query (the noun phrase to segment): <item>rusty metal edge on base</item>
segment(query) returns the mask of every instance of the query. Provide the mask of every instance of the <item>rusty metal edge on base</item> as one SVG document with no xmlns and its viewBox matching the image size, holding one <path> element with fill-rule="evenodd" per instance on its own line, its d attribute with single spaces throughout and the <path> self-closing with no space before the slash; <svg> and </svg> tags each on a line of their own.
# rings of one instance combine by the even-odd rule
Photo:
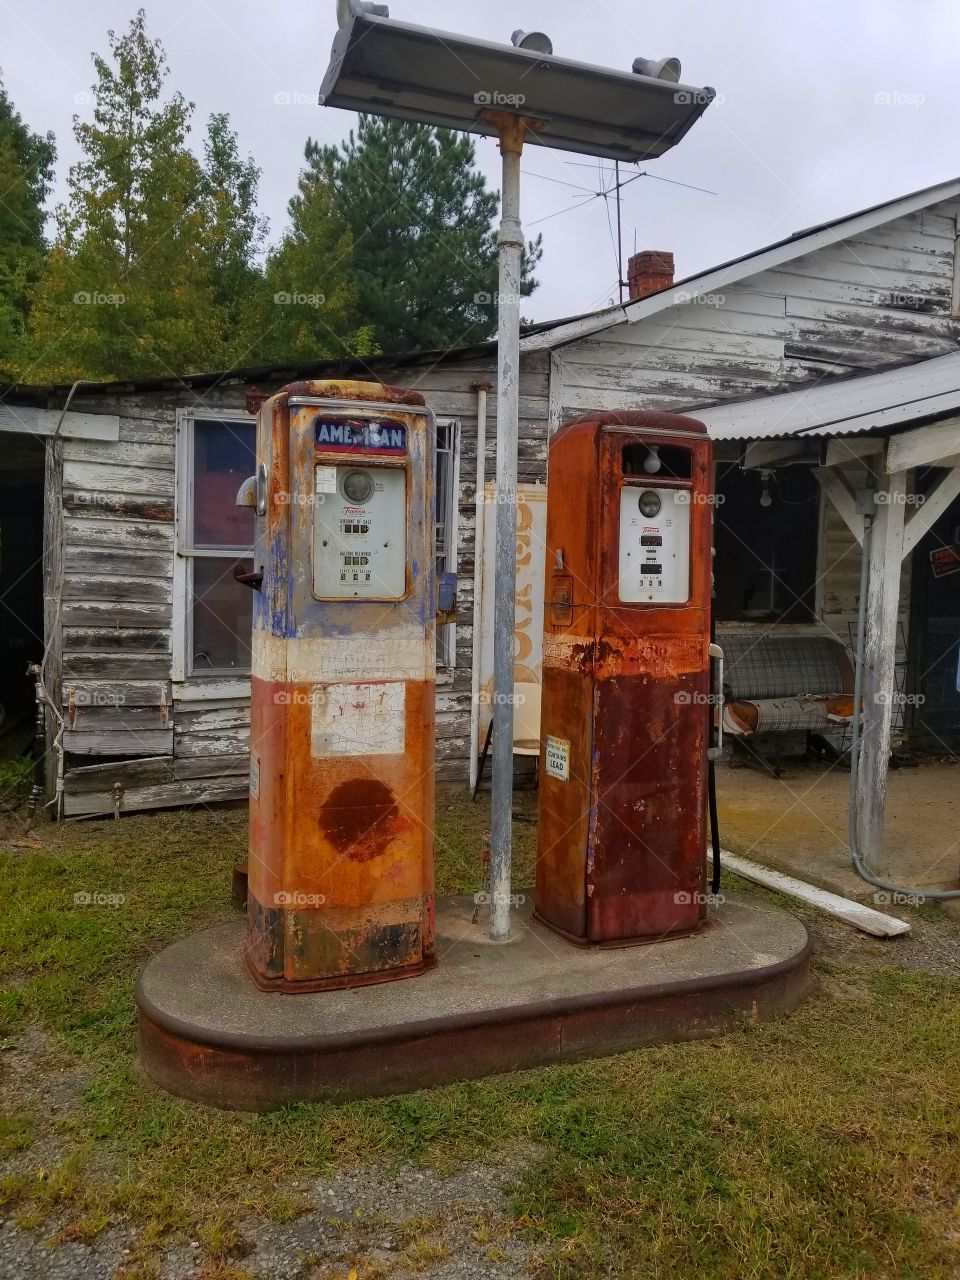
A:
<svg viewBox="0 0 960 1280">
<path fill-rule="evenodd" d="M 225 1031 L 216 1034 L 164 1014 L 147 1000 L 138 980 L 139 1056 L 148 1076 L 170 1093 L 224 1109 L 265 1111 L 302 1101 L 337 1101 L 403 1093 L 462 1080 L 609 1055 L 659 1043 L 707 1038 L 731 1029 L 744 1019 L 758 1020 L 793 1011 L 810 991 L 810 937 L 800 951 L 767 967 L 624 990 L 540 1002 L 341 1035 L 256 1037 Z"/>
</svg>

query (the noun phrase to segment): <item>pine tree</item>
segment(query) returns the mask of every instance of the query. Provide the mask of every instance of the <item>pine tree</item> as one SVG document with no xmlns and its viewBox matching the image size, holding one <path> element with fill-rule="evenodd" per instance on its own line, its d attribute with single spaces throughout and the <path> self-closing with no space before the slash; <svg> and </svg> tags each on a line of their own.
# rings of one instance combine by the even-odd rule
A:
<svg viewBox="0 0 960 1280">
<path fill-rule="evenodd" d="M 42 135 L 31 132 L 15 109 L 0 81 L 0 254 L 0 376 L 11 377 L 22 347 L 27 319 L 28 295 L 40 273 L 46 248 L 44 237 L 44 202 L 50 189 L 56 152 L 53 133 Z"/>
<path fill-rule="evenodd" d="M 497 275 L 495 224 L 499 201 L 475 166 L 475 148 L 470 136 L 422 125 L 362 115 L 358 129 L 341 146 L 320 148 L 310 140 L 305 151 L 309 172 L 324 176 L 334 188 L 336 208 L 352 236 L 352 272 L 360 311 L 384 351 L 440 348 L 485 339 L 494 330 Z M 531 275 L 542 254 L 540 238 L 526 249 L 523 291 L 527 295 L 537 286 Z"/>
<path fill-rule="evenodd" d="M 359 311 L 356 285 L 351 275 L 352 237 L 334 205 L 332 186 L 315 165 L 308 165 L 300 174 L 297 193 L 289 202 L 290 225 L 279 244 L 268 254 L 263 283 L 250 322 L 256 325 L 256 350 L 263 363 L 290 361 L 307 362 L 327 357 L 366 356 L 378 351 L 371 325 L 364 324 Z"/>
</svg>

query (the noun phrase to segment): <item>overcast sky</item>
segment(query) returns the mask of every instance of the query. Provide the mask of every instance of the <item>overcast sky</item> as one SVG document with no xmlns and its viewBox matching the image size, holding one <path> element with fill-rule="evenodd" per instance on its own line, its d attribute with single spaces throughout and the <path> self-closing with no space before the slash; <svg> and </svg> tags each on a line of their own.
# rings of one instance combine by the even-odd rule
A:
<svg viewBox="0 0 960 1280">
<path fill-rule="evenodd" d="M 628 70 L 635 56 L 679 56 L 685 84 L 715 86 L 719 97 L 676 149 L 644 167 L 657 176 L 712 189 L 714 196 L 646 177 L 623 193 L 624 246 L 673 250 L 681 277 L 824 220 L 960 174 L 960 4 L 951 0 L 674 0 L 649 6 L 630 0 L 493 0 L 464 4 L 430 0 L 390 0 L 391 17 L 506 42 L 516 26 L 547 31 L 558 54 Z M 336 0 L 147 0 L 148 27 L 165 44 L 172 72 L 167 83 L 196 104 L 198 122 L 215 110 L 227 110 L 244 151 L 252 153 L 263 170 L 261 201 L 275 237 L 281 232 L 308 135 L 329 142 L 345 136 L 356 117 L 315 104 L 336 26 Z M 90 51 L 106 51 L 106 30 L 127 26 L 136 0 L 0 0 L 3 23 L 0 64 L 10 97 L 32 128 L 57 134 L 59 191 L 76 153 L 70 123 L 93 79 Z M 525 229 L 545 235 L 540 289 L 523 310 L 540 321 L 616 301 L 613 211 L 602 198 L 560 216 L 548 216 L 579 202 L 571 183 L 598 190 L 603 178 L 580 157 L 530 146 L 525 154 L 523 200 Z M 477 138 L 478 160 L 494 186 L 500 185 L 496 142 Z"/>
</svg>

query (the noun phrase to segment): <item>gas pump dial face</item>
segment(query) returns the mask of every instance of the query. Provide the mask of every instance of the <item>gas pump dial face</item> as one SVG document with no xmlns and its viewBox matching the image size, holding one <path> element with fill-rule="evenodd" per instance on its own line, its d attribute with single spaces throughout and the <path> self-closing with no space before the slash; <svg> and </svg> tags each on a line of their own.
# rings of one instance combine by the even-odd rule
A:
<svg viewBox="0 0 960 1280">
<path fill-rule="evenodd" d="M 691 495 L 689 490 L 672 488 L 640 489 L 633 485 L 621 488 L 619 554 L 619 599 L 625 603 L 671 604 L 687 603 L 690 592 L 690 563 L 689 558 Z"/>
<path fill-rule="evenodd" d="M 406 468 L 352 462 L 345 465 L 316 465 L 314 521 L 314 594 L 321 599 L 361 599 L 398 600 L 406 594 Z"/>
<path fill-rule="evenodd" d="M 341 489 L 344 497 L 352 504 L 363 504 L 369 501 L 375 490 L 375 481 L 369 472 L 357 470 L 346 470 L 343 475 L 341 482 Z"/>
<path fill-rule="evenodd" d="M 642 515 L 646 518 L 651 519 L 659 515 L 662 509 L 662 502 L 660 497 L 654 490 L 641 493 L 639 500 L 639 508 Z"/>
</svg>

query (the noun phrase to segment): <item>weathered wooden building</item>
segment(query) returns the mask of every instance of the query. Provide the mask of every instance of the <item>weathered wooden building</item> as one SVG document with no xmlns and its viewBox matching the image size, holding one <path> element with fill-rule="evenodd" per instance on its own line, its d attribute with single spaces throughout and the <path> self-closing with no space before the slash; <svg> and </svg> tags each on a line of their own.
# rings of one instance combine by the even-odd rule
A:
<svg viewBox="0 0 960 1280">
<path fill-rule="evenodd" d="M 438 757 L 440 777 L 466 779 L 478 726 L 470 720 L 478 678 L 472 671 L 479 437 L 487 478 L 494 467 L 496 349 L 493 343 L 445 352 L 93 386 L 4 388 L 0 408 L 4 482 L 0 494 L 4 555 L 0 593 L 17 584 L 20 631 L 0 681 L 0 699 L 13 708 L 25 693 L 21 665 L 43 656 L 46 690 L 63 719 L 51 724 L 50 772 L 67 816 L 243 797 L 247 787 L 249 593 L 231 578 L 249 543 L 249 533 L 233 499 L 251 466 L 254 425 L 246 400 L 254 387 L 267 396 L 293 378 L 351 375 L 419 389 L 438 422 L 437 564 L 460 572 L 460 618 L 439 640 Z M 859 558 L 850 491 L 866 461 L 888 453 L 888 438 L 934 422 L 934 442 L 919 451 L 902 446 L 904 504 L 940 479 L 930 466 L 953 467 L 960 403 L 960 295 L 957 247 L 960 182 L 955 180 L 836 221 L 675 284 L 664 278 L 664 254 L 638 255 L 631 268 L 630 303 L 533 329 L 523 337 L 519 474 L 525 482 L 544 483 L 548 432 L 586 410 L 652 408 L 701 414 L 717 442 L 718 617 L 723 628 L 837 636 L 848 644 L 857 605 Z M 913 667 L 903 680 L 941 691 L 936 734 L 960 735 L 960 697 L 952 701 L 946 675 L 960 630 L 960 575 L 929 576 L 930 552 L 960 542 L 957 473 L 937 491 L 932 532 L 916 522 L 908 542 L 890 662 Z M 44 555 L 37 564 L 42 509 Z"/>
</svg>

